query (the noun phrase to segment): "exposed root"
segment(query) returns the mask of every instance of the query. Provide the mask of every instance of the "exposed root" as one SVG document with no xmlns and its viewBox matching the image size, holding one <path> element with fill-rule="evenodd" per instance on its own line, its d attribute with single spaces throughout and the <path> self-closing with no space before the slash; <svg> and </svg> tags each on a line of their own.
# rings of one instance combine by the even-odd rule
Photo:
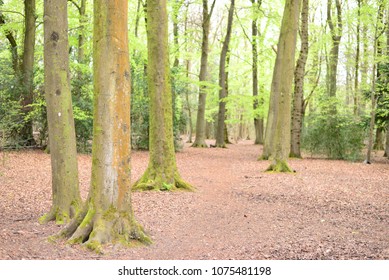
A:
<svg viewBox="0 0 389 280">
<path fill-rule="evenodd" d="M 295 171 L 291 169 L 286 161 L 282 160 L 274 160 L 272 164 L 266 169 L 266 172 L 275 172 L 290 173 L 294 173 Z"/>
<path fill-rule="evenodd" d="M 171 183 L 164 181 L 161 175 L 153 174 L 147 169 L 144 174 L 132 187 L 132 191 L 174 191 L 181 190 L 190 191 L 194 191 L 194 187 L 189 184 L 183 180 L 177 172 L 176 173 Z"/>
<path fill-rule="evenodd" d="M 47 222 L 55 221 L 55 223 L 59 225 L 68 223 L 72 218 L 76 216 L 80 209 L 79 204 L 81 203 L 75 201 L 75 202 L 71 203 L 68 209 L 61 209 L 61 207 L 54 205 L 52 207 L 49 212 L 45 214 L 41 217 L 39 219 L 39 223 L 44 224 L 49 223 Z"/>
<path fill-rule="evenodd" d="M 195 141 L 191 146 L 191 147 L 198 148 L 208 148 L 208 145 L 204 142 L 206 141 L 200 142 L 201 143 Z"/>
<path fill-rule="evenodd" d="M 52 237 L 52 241 L 59 238 L 67 238 L 69 244 L 82 244 L 88 249 L 100 254 L 103 254 L 103 244 L 110 243 L 119 243 L 126 246 L 135 246 L 139 244 L 151 244 L 152 242 L 143 229 L 128 212 L 120 212 L 112 207 L 103 213 L 96 212 L 90 203 L 90 207 L 86 209 L 71 221 L 72 222 L 56 235 Z"/>
</svg>

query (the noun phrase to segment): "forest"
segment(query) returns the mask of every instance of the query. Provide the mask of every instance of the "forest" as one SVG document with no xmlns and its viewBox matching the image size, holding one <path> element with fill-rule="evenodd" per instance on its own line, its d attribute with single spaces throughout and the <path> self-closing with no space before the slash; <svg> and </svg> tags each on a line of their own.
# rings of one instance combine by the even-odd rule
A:
<svg viewBox="0 0 389 280">
<path fill-rule="evenodd" d="M 389 0 L 57 0 L 0 0 L 0 259 L 389 259 Z"/>
</svg>

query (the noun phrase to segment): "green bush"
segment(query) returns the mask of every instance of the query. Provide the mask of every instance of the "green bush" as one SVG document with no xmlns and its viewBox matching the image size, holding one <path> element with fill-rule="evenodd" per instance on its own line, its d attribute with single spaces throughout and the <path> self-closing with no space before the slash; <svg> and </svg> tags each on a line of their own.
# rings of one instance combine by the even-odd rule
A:
<svg viewBox="0 0 389 280">
<path fill-rule="evenodd" d="M 362 151 L 365 132 L 363 124 L 360 120 L 356 120 L 352 114 L 346 111 L 333 110 L 337 105 L 330 102 L 329 104 L 325 105 L 317 112 L 309 115 L 306 120 L 303 136 L 302 147 L 310 152 L 314 154 L 323 154 L 331 159 L 342 159 L 354 161 L 361 160 L 362 158 Z"/>
</svg>

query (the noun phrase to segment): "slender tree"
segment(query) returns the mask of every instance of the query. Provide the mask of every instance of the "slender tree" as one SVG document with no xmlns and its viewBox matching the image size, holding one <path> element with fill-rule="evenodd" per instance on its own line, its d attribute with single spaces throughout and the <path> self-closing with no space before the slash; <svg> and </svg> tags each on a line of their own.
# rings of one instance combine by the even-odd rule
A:
<svg viewBox="0 0 389 280">
<path fill-rule="evenodd" d="M 305 68 L 308 56 L 309 49 L 308 32 L 309 1 L 310 0 L 302 0 L 301 23 L 300 33 L 301 43 L 300 52 L 295 71 L 294 76 L 294 88 L 293 103 L 292 116 L 291 145 L 291 149 L 290 156 L 293 157 L 301 158 L 301 134 L 303 121 L 304 111 L 304 88 Z"/>
<path fill-rule="evenodd" d="M 335 98 L 337 89 L 337 73 L 339 56 L 340 44 L 341 39 L 343 30 L 342 13 L 341 0 L 335 0 L 336 12 L 336 21 L 333 17 L 333 0 L 328 0 L 327 5 L 327 23 L 330 29 L 332 44 L 329 56 L 328 75 L 327 87 L 328 95 Z"/>
<path fill-rule="evenodd" d="M 21 71 L 20 70 L 23 87 L 22 97 L 21 99 L 22 101 L 23 115 L 26 116 L 31 112 L 32 107 L 30 106 L 33 102 L 34 98 L 33 87 L 33 72 L 34 64 L 35 42 L 36 25 L 35 0 L 25 0 L 24 3 L 25 14 L 24 41 L 22 60 Z M 23 140 L 25 140 L 27 145 L 34 145 L 35 143 L 33 136 L 33 124 L 31 119 L 25 122 L 22 129 L 20 135 Z"/>
<path fill-rule="evenodd" d="M 380 60 L 383 53 L 382 45 L 380 39 L 384 31 L 383 17 L 384 9 L 384 0 L 380 0 L 379 3 L 374 37 L 373 62 L 374 60 L 373 67 L 372 75 L 371 96 L 371 103 L 370 124 L 368 138 L 368 142 L 365 163 L 370 165 L 371 161 L 371 155 L 373 147 L 374 137 L 374 131 L 376 115 L 376 108 L 378 96 L 377 91 L 377 81 L 380 77 L 380 68 L 376 60 Z"/>
<path fill-rule="evenodd" d="M 211 17 L 215 6 L 216 0 L 213 1 L 210 12 L 208 6 L 208 0 L 202 0 L 203 5 L 202 34 L 201 61 L 200 72 L 199 76 L 200 86 L 198 105 L 196 127 L 196 133 L 195 140 L 192 147 L 208 147 L 205 141 L 206 133 L 205 124 L 206 126 L 205 115 L 206 104 L 207 88 L 205 84 L 203 84 L 207 81 L 208 71 L 208 62 L 209 44 L 210 22 Z"/>
<path fill-rule="evenodd" d="M 219 72 L 219 104 L 218 119 L 216 137 L 216 141 L 215 146 L 218 147 L 225 148 L 225 123 L 226 103 L 225 99 L 227 95 L 226 70 L 227 54 L 229 50 L 229 45 L 231 37 L 232 30 L 233 18 L 235 6 L 235 0 L 231 0 L 231 4 L 229 9 L 227 26 L 227 30 L 225 38 L 223 42 L 222 50 L 220 55 Z"/>
<path fill-rule="evenodd" d="M 148 167 L 144 174 L 133 186 L 133 190 L 163 190 L 186 189 L 193 189 L 190 185 L 182 180 L 177 168 L 174 147 L 172 115 L 172 93 L 170 81 L 168 39 L 168 28 L 166 0 L 147 0 L 147 6 L 153 9 L 147 8 L 147 31 L 148 53 L 148 91 L 150 99 L 150 109 L 149 113 L 150 123 L 150 130 L 149 145 L 150 155 Z"/>
<path fill-rule="evenodd" d="M 277 47 L 276 61 L 274 66 L 270 100 L 268 118 L 263 155 L 263 159 L 271 159 L 272 162 L 268 169 L 269 171 L 290 172 L 291 170 L 287 164 L 287 160 L 289 156 L 290 148 L 290 139 L 291 127 L 290 123 L 291 117 L 291 106 L 292 86 L 295 63 L 295 54 L 297 33 L 300 13 L 300 8 L 301 0 L 287 0 L 285 3 L 284 13 L 281 25 L 281 30 Z"/>
<path fill-rule="evenodd" d="M 150 240 L 135 220 L 131 202 L 130 179 L 131 142 L 130 117 L 130 97 L 131 87 L 128 42 L 128 1 L 94 0 L 94 7 L 93 50 L 94 96 L 94 118 L 92 160 L 92 175 L 89 195 L 84 208 L 75 219 L 60 232 L 59 236 L 69 238 L 69 243 L 84 243 L 88 248 L 100 252 L 102 243 L 117 242 L 128 244 L 136 241 L 149 244 Z"/>
<path fill-rule="evenodd" d="M 355 62 L 355 67 L 354 88 L 354 106 L 353 111 L 355 116 L 359 115 L 358 114 L 359 108 L 359 73 L 360 53 L 360 46 L 361 20 L 361 16 L 362 0 L 357 0 L 358 7 L 357 10 L 357 18 L 356 37 L 356 41 Z"/>
<path fill-rule="evenodd" d="M 259 35 L 257 23 L 257 15 L 256 10 L 259 9 L 262 3 L 262 0 L 256 1 L 258 0 L 251 0 L 253 9 L 252 32 L 252 37 L 251 41 L 252 49 L 252 71 L 253 93 L 253 97 L 254 99 L 253 104 L 253 108 L 256 115 L 254 117 L 255 139 L 255 144 L 263 144 L 263 140 L 264 136 L 263 134 L 264 126 L 263 118 L 259 117 L 256 113 L 260 105 L 259 99 L 258 84 L 258 35 Z"/>
<path fill-rule="evenodd" d="M 50 211 L 39 220 L 42 222 L 46 222 L 54 220 L 58 223 L 62 223 L 66 222 L 78 212 L 81 206 L 81 200 L 79 192 L 76 144 L 70 85 L 68 46 L 67 0 L 44 0 L 44 61 L 45 83 L 45 95 L 47 106 L 47 115 L 50 143 L 50 148 L 52 172 L 52 207 Z"/>
</svg>

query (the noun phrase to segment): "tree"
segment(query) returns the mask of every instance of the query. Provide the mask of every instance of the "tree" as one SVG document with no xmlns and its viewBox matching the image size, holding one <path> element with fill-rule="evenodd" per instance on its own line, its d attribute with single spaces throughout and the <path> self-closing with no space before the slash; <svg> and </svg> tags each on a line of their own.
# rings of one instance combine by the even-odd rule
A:
<svg viewBox="0 0 389 280">
<path fill-rule="evenodd" d="M 295 71 L 294 76 L 294 88 L 293 103 L 292 116 L 291 145 L 291 149 L 290 156 L 293 157 L 301 158 L 301 134 L 303 121 L 304 111 L 304 86 L 305 68 L 308 56 L 309 49 L 308 30 L 308 22 L 309 4 L 309 0 L 302 0 L 301 22 L 300 35 L 301 41 L 301 45 L 300 52 Z"/>
<path fill-rule="evenodd" d="M 335 0 L 336 12 L 336 20 L 335 22 L 332 15 L 333 11 L 332 7 L 333 5 L 333 0 L 328 0 L 327 5 L 327 22 L 330 29 L 332 44 L 329 57 L 328 74 L 328 79 L 327 84 L 329 97 L 335 97 L 337 89 L 337 72 L 339 56 L 339 49 L 340 43 L 342 36 L 343 27 L 342 18 L 342 9 L 340 0 Z"/>
<path fill-rule="evenodd" d="M 290 131 L 291 109 L 291 96 L 294 67 L 294 60 L 301 1 L 299 0 L 286 0 L 278 44 L 276 60 L 273 72 L 268 118 L 263 155 L 263 159 L 271 159 L 272 163 L 267 170 L 269 171 L 290 172 L 291 170 L 287 164 L 287 160 L 289 156 L 290 146 Z"/>
<path fill-rule="evenodd" d="M 20 121 L 22 124 L 18 131 L 19 145 L 28 146 L 34 145 L 32 121 L 28 116 L 32 109 L 31 106 L 34 98 L 33 89 L 33 72 L 34 64 L 35 42 L 36 25 L 35 0 L 31 0 L 27 1 L 24 1 L 24 30 L 23 53 L 19 58 L 17 38 L 10 30 L 5 30 L 6 37 L 10 44 L 10 49 L 12 56 L 12 61 L 15 78 L 21 85 L 21 91 L 17 97 L 20 101 L 21 108 Z M 0 10 L 0 26 L 5 24 L 6 20 L 5 17 Z M 0 1 L 0 6 L 3 5 L 3 1 Z"/>
<path fill-rule="evenodd" d="M 33 88 L 33 78 L 35 39 L 36 23 L 35 4 L 35 0 L 24 1 L 25 11 L 25 22 L 24 43 L 22 59 L 21 72 L 21 77 L 23 86 L 22 99 L 22 105 L 24 116 L 27 116 L 31 111 L 31 106 L 30 106 L 33 102 L 34 97 Z M 34 144 L 33 133 L 33 129 L 32 120 L 30 119 L 25 122 L 23 127 L 21 130 L 21 138 L 27 142 L 26 144 L 30 145 Z"/>
<path fill-rule="evenodd" d="M 377 82 L 380 78 L 381 71 L 379 63 L 376 62 L 377 57 L 379 60 L 383 54 L 382 45 L 380 41 L 380 38 L 384 31 L 383 17 L 384 9 L 384 0 L 380 0 L 379 3 L 374 37 L 373 60 L 374 61 L 372 74 L 371 97 L 371 103 L 370 124 L 368 138 L 368 142 L 365 163 L 370 164 L 371 162 L 371 155 L 374 141 L 373 137 L 376 117 L 376 110 L 377 100 L 379 96 L 377 93 Z"/>
<path fill-rule="evenodd" d="M 58 223 L 62 223 L 66 222 L 78 212 L 81 206 L 81 200 L 79 192 L 77 162 L 76 143 L 70 86 L 68 46 L 68 41 L 67 0 L 44 0 L 44 51 L 45 95 L 47 106 L 47 116 L 49 131 L 52 174 L 52 206 L 50 211 L 39 220 L 42 222 L 46 222 L 54 220 Z"/>
<path fill-rule="evenodd" d="M 94 64 L 93 68 L 94 76 L 94 119 L 92 161 L 92 175 L 89 195 L 84 208 L 58 235 L 68 238 L 70 243 L 84 243 L 88 248 L 100 252 L 102 243 L 119 242 L 130 245 L 134 240 L 149 244 L 150 240 L 146 235 L 141 227 L 135 220 L 131 202 L 130 179 L 131 142 L 130 111 L 130 95 L 131 89 L 127 23 L 128 13 L 128 1 L 94 0 L 93 56 Z"/>
<path fill-rule="evenodd" d="M 254 99 L 253 106 L 254 112 L 255 114 L 259 107 L 259 102 L 258 97 L 259 99 L 258 88 L 258 35 L 257 17 L 255 12 L 255 8 L 259 9 L 262 3 L 262 0 L 260 0 L 257 3 L 256 0 L 251 0 L 253 8 L 252 32 L 252 37 L 251 41 L 252 49 L 252 72 L 253 94 Z M 256 115 L 255 115 L 254 119 L 255 137 L 255 144 L 263 144 L 263 130 L 264 128 L 263 119 Z"/>
<path fill-rule="evenodd" d="M 219 72 L 219 103 L 218 120 L 215 146 L 218 147 L 225 148 L 225 119 L 226 107 L 225 109 L 226 103 L 225 99 L 227 96 L 227 79 L 226 70 L 227 54 L 229 50 L 229 45 L 231 37 L 233 18 L 234 12 L 235 0 L 231 0 L 231 4 L 229 9 L 227 26 L 227 30 L 225 38 L 223 42 L 222 50 L 220 55 Z"/>
<path fill-rule="evenodd" d="M 161 190 L 184 189 L 193 189 L 190 185 L 181 179 L 177 168 L 174 147 L 172 114 L 172 92 L 170 78 L 170 72 L 168 42 L 168 28 L 166 0 L 147 0 L 147 6 L 153 9 L 147 8 L 147 31 L 148 53 L 148 90 L 150 101 L 149 119 L 150 117 L 149 142 L 150 157 L 147 169 L 140 179 L 133 186 L 133 190 Z"/>
<path fill-rule="evenodd" d="M 196 129 L 196 133 L 195 140 L 192 147 L 209 147 L 205 142 L 205 112 L 206 104 L 207 88 L 205 84 L 203 83 L 207 81 L 208 69 L 208 61 L 209 43 L 210 21 L 214 8 L 216 0 L 213 1 L 210 11 L 209 12 L 208 5 L 208 0 L 202 0 L 203 5 L 202 34 L 201 61 L 201 64 L 199 77 L 200 85 L 199 97 L 197 114 Z"/>
</svg>

